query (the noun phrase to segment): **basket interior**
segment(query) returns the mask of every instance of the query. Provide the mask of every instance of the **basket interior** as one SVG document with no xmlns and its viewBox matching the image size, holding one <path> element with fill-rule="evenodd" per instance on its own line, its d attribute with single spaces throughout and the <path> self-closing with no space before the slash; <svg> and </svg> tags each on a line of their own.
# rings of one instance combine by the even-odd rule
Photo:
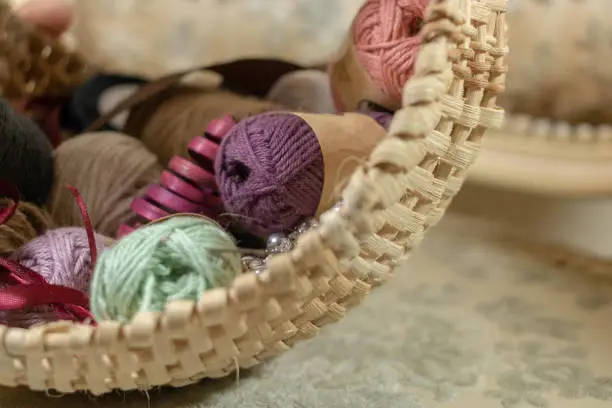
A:
<svg viewBox="0 0 612 408">
<path fill-rule="evenodd" d="M 161 385 L 183 386 L 205 377 L 225 377 L 239 367 L 248 368 L 290 349 L 298 342 L 316 336 L 323 327 L 344 317 L 349 309 L 359 304 L 372 288 L 387 281 L 396 266 L 408 257 L 430 227 L 437 223 L 460 188 L 478 152 L 482 137 L 489 127 L 500 127 L 504 113 L 496 104 L 496 97 L 504 91 L 506 43 L 506 2 L 502 0 L 431 0 L 422 31 L 423 42 L 413 76 L 405 86 L 402 108 L 396 113 L 387 137 L 376 147 L 368 161 L 353 174 L 342 194 L 342 206 L 322 215 L 318 227 L 301 236 L 295 250 L 272 257 L 263 273 L 248 273 L 238 276 L 230 286 L 205 292 L 198 302 L 178 301 L 169 303 L 163 313 L 140 313 L 128 324 L 104 320 L 95 327 L 64 322 L 32 327 L 28 330 L 0 327 L 0 383 L 9 386 L 25 385 L 34 390 L 54 389 L 65 394 L 85 389 L 94 394 L 103 394 L 115 389 L 146 389 Z M 35 77 L 39 85 L 16 88 L 19 92 L 33 93 L 32 89 L 52 89 L 48 74 Z M 68 67 L 73 55 L 59 58 L 59 67 Z M 32 63 L 39 67 L 47 67 L 36 58 Z M 71 81 L 59 80 L 58 84 L 65 86 Z"/>
</svg>

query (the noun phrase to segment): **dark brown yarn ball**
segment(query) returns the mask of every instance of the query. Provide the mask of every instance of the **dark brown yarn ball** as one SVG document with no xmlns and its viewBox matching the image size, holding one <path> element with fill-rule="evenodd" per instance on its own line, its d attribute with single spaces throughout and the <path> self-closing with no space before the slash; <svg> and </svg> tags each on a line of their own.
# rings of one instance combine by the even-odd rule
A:
<svg viewBox="0 0 612 408">
<path fill-rule="evenodd" d="M 245 117 L 273 110 L 283 110 L 281 106 L 275 103 L 222 90 L 205 90 L 195 87 L 182 86 L 169 89 L 132 109 L 123 132 L 138 138 L 143 142 L 145 146 L 157 156 L 161 164 L 165 166 L 173 156 L 180 156 L 188 158 L 187 146 L 194 136 L 202 134 L 211 121 L 226 114 L 232 115 L 235 119 L 240 120 Z"/>
<path fill-rule="evenodd" d="M 31 120 L 25 116 L 18 113 L 4 100 L 0 98 L 0 178 L 13 184 L 18 188 L 22 199 L 37 204 L 41 204 L 45 202 L 51 191 L 53 180 L 53 151 L 51 143 L 41 129 Z"/>
</svg>

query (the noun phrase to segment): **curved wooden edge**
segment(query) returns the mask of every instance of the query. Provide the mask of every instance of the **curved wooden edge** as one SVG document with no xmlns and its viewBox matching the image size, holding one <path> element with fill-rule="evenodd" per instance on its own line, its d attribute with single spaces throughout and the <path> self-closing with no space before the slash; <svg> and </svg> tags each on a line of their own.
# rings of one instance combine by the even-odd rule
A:
<svg viewBox="0 0 612 408">
<path fill-rule="evenodd" d="M 468 175 L 467 182 L 476 183 L 499 188 L 531 193 L 564 196 L 598 196 L 612 194 L 612 159 L 604 160 L 593 160 L 586 158 L 572 157 L 549 156 L 544 152 L 534 152 L 528 153 L 491 146 L 484 146 L 479 156 Z"/>
</svg>

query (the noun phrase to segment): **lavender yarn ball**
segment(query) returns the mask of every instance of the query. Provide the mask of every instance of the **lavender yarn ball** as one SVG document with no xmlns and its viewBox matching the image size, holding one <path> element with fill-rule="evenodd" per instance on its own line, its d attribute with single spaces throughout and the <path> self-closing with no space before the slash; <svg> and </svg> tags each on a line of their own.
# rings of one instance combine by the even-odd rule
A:
<svg viewBox="0 0 612 408">
<path fill-rule="evenodd" d="M 273 232 L 286 232 L 316 213 L 323 187 L 324 171 L 323 156 L 318 140 L 311 127 L 300 117 L 292 113 L 274 112 L 252 116 L 244 119 L 234 126 L 223 139 L 215 163 L 215 171 L 220 193 L 227 211 L 249 232 L 261 236 L 266 236 Z"/>
<path fill-rule="evenodd" d="M 68 227 L 50 230 L 21 247 L 11 255 L 11 259 L 16 261 L 38 273 L 51 284 L 66 286 L 89 294 L 89 288 L 92 276 L 91 254 L 85 228 Z M 96 248 L 99 255 L 105 250 L 110 239 L 95 233 Z"/>
</svg>

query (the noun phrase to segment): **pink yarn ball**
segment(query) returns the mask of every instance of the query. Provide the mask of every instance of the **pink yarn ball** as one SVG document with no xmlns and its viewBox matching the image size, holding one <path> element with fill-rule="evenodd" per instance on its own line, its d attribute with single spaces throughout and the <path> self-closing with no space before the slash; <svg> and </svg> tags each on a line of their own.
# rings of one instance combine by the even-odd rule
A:
<svg viewBox="0 0 612 408">
<path fill-rule="evenodd" d="M 401 100 L 403 86 L 413 73 L 414 64 L 418 53 L 421 42 L 419 35 L 420 28 L 429 0 L 367 0 L 358 13 L 354 21 L 353 32 L 353 41 L 358 60 L 369 75 L 373 83 L 390 97 L 396 100 Z"/>
</svg>

